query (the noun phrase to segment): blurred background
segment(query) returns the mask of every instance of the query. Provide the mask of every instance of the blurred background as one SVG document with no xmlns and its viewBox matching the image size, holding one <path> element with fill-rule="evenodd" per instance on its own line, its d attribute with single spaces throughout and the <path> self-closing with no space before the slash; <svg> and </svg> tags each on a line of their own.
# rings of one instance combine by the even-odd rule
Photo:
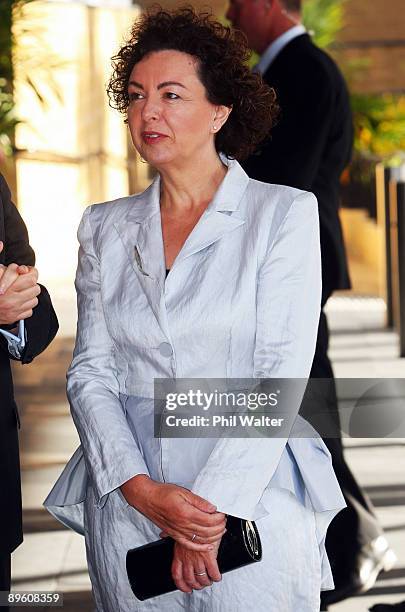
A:
<svg viewBox="0 0 405 612">
<path fill-rule="evenodd" d="M 61 1 L 0 0 L 0 172 L 4 174 L 29 230 L 31 243 L 36 252 L 40 281 L 48 287 L 60 320 L 61 332 L 46 353 L 28 368 L 14 367 L 17 396 L 22 416 L 21 439 L 25 541 L 13 556 L 13 589 L 60 590 L 65 593 L 65 609 L 93 609 L 82 537 L 61 528 L 40 505 L 78 443 L 64 394 L 65 373 L 71 357 L 76 321 L 74 278 L 77 256 L 76 229 L 86 205 L 144 190 L 152 178 L 148 166 L 135 157 L 123 117 L 109 108 L 104 88 L 110 74 L 110 59 L 126 35 L 134 19 L 146 5 L 124 0 Z M 331 353 L 336 376 L 404 378 L 405 370 L 405 0 L 305 0 L 304 23 L 318 44 L 335 57 L 349 84 L 355 123 L 355 152 L 351 163 L 342 176 L 342 221 L 353 289 L 333 295 L 327 307 L 332 330 Z M 393 570 L 381 574 L 374 588 L 363 595 L 331 607 L 338 612 L 368 610 L 373 603 L 405 601 L 405 440 L 346 440 L 348 462 L 371 498 L 399 561 Z M 210 4 L 218 17 L 223 18 L 227 5 L 218 0 Z M 162 1 L 163 7 L 176 4 Z"/>
</svg>

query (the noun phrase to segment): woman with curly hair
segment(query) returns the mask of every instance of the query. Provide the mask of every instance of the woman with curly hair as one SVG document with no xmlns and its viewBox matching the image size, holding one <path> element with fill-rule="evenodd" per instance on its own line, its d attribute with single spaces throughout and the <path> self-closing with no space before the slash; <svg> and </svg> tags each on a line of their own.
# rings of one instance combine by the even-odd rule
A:
<svg viewBox="0 0 405 612">
<path fill-rule="evenodd" d="M 76 283 L 79 310 L 78 333 L 73 361 L 68 373 L 68 394 L 81 445 L 47 502 L 63 522 L 84 533 L 92 587 L 98 612 L 202 610 L 209 612 L 313 612 L 319 609 L 320 590 L 334 588 L 323 542 L 329 522 L 344 505 L 326 447 L 320 438 L 259 437 L 255 438 L 154 438 L 154 379 L 257 379 L 308 378 L 313 357 L 320 310 L 321 276 L 317 202 L 313 194 L 285 186 L 265 184 L 249 179 L 237 161 L 252 153 L 269 134 L 277 112 L 275 94 L 247 67 L 248 51 L 243 35 L 188 7 L 169 12 L 156 7 L 143 15 L 134 25 L 129 39 L 114 59 L 114 72 L 108 88 L 111 103 L 125 115 L 136 151 L 158 172 L 154 181 L 143 193 L 86 208 L 79 230 L 80 250 Z M 178 590 L 143 602 L 136 599 L 126 578 L 126 551 L 169 535 L 175 540 L 171 572 Z M 262 560 L 221 576 L 216 554 L 226 531 L 227 515 L 256 521 L 263 549 Z M 85 473 L 88 477 L 73 496 L 71 483 Z"/>
</svg>

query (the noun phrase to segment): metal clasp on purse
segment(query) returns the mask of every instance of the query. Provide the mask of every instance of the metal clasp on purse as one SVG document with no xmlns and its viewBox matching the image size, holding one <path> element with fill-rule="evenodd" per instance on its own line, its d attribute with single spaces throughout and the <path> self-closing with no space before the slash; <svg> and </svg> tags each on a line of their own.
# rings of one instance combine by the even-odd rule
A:
<svg viewBox="0 0 405 612">
<path fill-rule="evenodd" d="M 258 536 L 257 529 L 253 521 L 245 520 L 242 525 L 242 532 L 245 545 L 248 552 L 252 558 L 256 561 L 260 560 L 262 555 L 260 540 Z"/>
</svg>

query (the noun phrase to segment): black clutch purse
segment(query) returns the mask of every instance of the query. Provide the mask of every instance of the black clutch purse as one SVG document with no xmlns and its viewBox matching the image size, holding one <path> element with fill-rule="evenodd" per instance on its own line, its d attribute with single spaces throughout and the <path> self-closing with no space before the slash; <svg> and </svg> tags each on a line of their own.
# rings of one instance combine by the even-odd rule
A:
<svg viewBox="0 0 405 612">
<path fill-rule="evenodd" d="M 128 551 L 126 561 L 127 574 L 134 595 L 141 601 L 171 592 L 177 589 L 171 575 L 171 567 L 175 542 L 172 538 L 167 537 Z M 222 538 L 217 559 L 220 572 L 224 573 L 261 560 L 262 556 L 262 550 L 259 534 L 255 522 L 228 516 L 226 526 L 227 530 Z"/>
</svg>

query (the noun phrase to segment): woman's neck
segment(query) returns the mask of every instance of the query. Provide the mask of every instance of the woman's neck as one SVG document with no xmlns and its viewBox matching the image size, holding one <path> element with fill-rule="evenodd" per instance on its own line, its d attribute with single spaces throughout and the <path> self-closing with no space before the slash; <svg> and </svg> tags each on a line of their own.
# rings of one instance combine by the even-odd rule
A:
<svg viewBox="0 0 405 612">
<path fill-rule="evenodd" d="M 201 160 L 195 161 L 186 168 L 165 168 L 159 171 L 161 178 L 161 207 L 168 215 L 173 216 L 180 215 L 200 208 L 209 204 L 226 174 L 227 168 L 217 155 L 214 158 L 208 161 Z"/>
</svg>

